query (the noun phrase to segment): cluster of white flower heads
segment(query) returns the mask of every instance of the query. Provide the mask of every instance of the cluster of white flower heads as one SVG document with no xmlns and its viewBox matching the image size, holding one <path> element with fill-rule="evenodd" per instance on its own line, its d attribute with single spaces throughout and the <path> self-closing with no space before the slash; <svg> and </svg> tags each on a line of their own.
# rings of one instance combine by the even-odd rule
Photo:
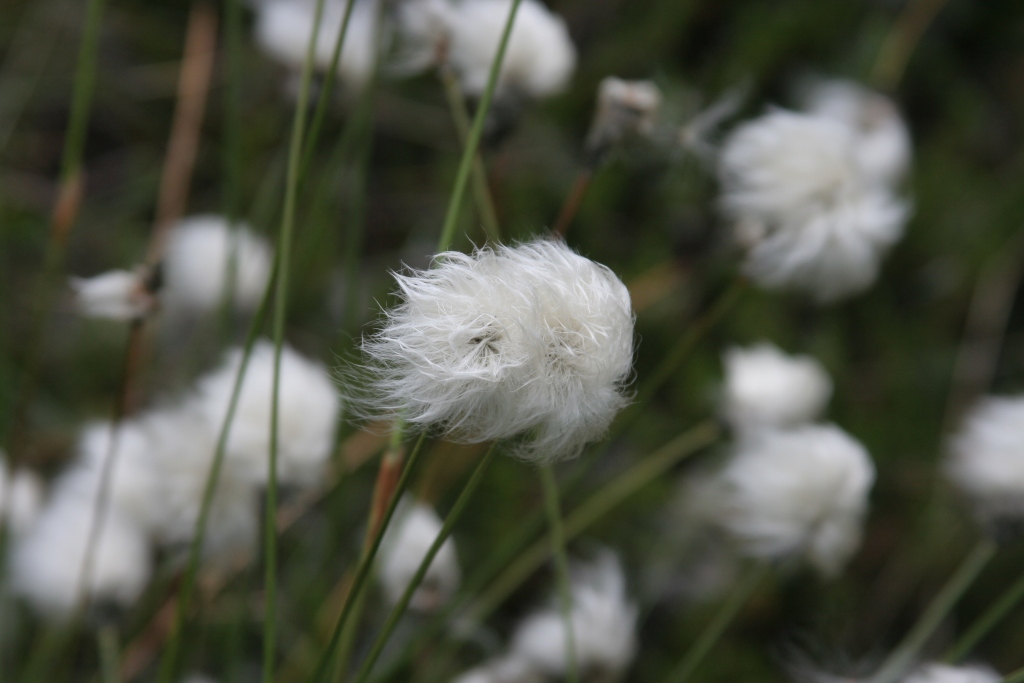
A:
<svg viewBox="0 0 1024 683">
<path fill-rule="evenodd" d="M 569 619 L 573 633 L 576 662 L 583 680 L 615 681 L 624 673 L 634 658 L 638 647 L 636 631 L 637 607 L 628 598 L 624 573 L 618 557 L 606 549 L 590 563 L 581 563 L 573 567 L 571 587 L 572 610 Z M 563 678 L 568 670 L 566 628 L 566 620 L 560 608 L 553 606 L 528 615 L 516 627 L 507 653 L 457 678 L 455 683 L 530 683 Z"/>
<path fill-rule="evenodd" d="M 575 253 L 561 241 L 539 240 L 512 247 L 482 248 L 469 255 L 456 252 L 439 254 L 431 269 L 396 275 L 401 302 L 388 312 L 382 328 L 363 343 L 374 393 L 361 399 L 363 412 L 374 416 L 400 413 L 411 426 L 434 426 L 456 440 L 478 442 L 522 436 L 517 455 L 527 460 L 550 460 L 577 455 L 584 444 L 599 438 L 627 400 L 623 390 L 631 369 L 633 344 L 633 319 L 628 290 L 609 269 Z"/>
<path fill-rule="evenodd" d="M 1024 395 L 1011 397 L 986 397 L 967 415 L 963 427 L 949 442 L 949 451 L 945 464 L 946 475 L 972 502 L 982 523 L 1003 527 L 1019 526 L 1024 520 Z"/>
<path fill-rule="evenodd" d="M 379 555 L 379 577 L 387 598 L 393 605 L 398 602 L 410 583 L 430 548 L 440 533 L 443 522 L 429 505 L 406 498 L 401 503 L 382 540 Z M 413 594 L 410 606 L 414 609 L 422 611 L 433 611 L 443 606 L 458 588 L 461 573 L 454 541 L 450 536 L 441 546 L 430 565 L 422 581 Z"/>
<path fill-rule="evenodd" d="M 920 666 L 909 675 L 903 679 L 902 683 L 997 683 L 1004 678 L 988 666 L 978 665 L 971 665 L 955 666 L 934 662 Z"/>
<path fill-rule="evenodd" d="M 66 618 L 77 607 L 84 587 L 91 604 L 130 605 L 150 579 L 152 545 L 181 550 L 193 539 L 207 480 L 242 352 L 233 349 L 222 367 L 199 379 L 197 387 L 176 405 L 151 410 L 123 422 L 115 430 L 110 422 L 93 423 L 84 428 L 77 444 L 75 461 L 56 479 L 40 517 L 17 533 L 10 557 L 12 581 L 16 591 L 47 617 Z M 273 345 L 261 340 L 253 350 L 226 446 L 223 465 L 214 494 L 204 538 L 204 552 L 210 560 L 230 560 L 235 553 L 252 551 L 258 532 L 258 491 L 267 478 Z M 308 484 L 320 474 L 329 456 L 339 401 L 326 368 L 284 346 L 281 361 L 278 472 L 282 484 Z M 88 586 L 81 586 L 88 544 L 105 474 L 109 472 L 97 546 L 93 550 Z"/>
<path fill-rule="evenodd" d="M 901 236 L 910 208 L 894 191 L 909 162 L 909 138 L 894 106 L 882 96 L 846 83 L 824 83 L 811 93 L 808 113 L 773 109 L 762 117 L 739 126 L 724 142 L 719 161 L 723 211 L 734 222 L 738 240 L 748 250 L 743 272 L 763 287 L 802 290 L 825 303 L 861 292 L 877 278 L 881 258 Z"/>
</svg>

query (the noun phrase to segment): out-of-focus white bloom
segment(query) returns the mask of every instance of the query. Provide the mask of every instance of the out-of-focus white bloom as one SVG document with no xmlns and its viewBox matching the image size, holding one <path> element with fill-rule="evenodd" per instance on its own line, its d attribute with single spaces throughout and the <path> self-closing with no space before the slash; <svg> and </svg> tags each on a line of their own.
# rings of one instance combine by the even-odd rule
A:
<svg viewBox="0 0 1024 683">
<path fill-rule="evenodd" d="M 903 679 L 902 683 L 998 683 L 1003 677 L 987 666 L 974 665 L 954 666 L 938 663 L 929 663 L 922 666 Z"/>
<path fill-rule="evenodd" d="M 566 87 L 575 68 L 576 52 L 563 19 L 552 13 L 539 0 L 521 0 L 502 64 L 497 86 L 500 91 L 514 91 L 530 97 L 541 98 L 556 94 Z M 485 90 L 489 75 L 512 4 L 511 0 L 464 0 L 457 4 L 450 20 L 449 61 L 460 77 L 462 88 L 467 94 L 477 96 Z"/>
<path fill-rule="evenodd" d="M 388 312 L 384 327 L 364 343 L 375 390 L 362 409 L 371 415 L 399 411 L 410 425 L 436 426 L 458 440 L 479 442 L 525 435 L 518 455 L 526 459 L 547 460 L 576 455 L 585 443 L 601 436 L 618 410 L 626 403 L 622 388 L 631 368 L 633 323 L 628 290 L 610 270 L 579 255 L 559 241 L 539 240 L 513 247 L 483 248 L 470 255 L 450 251 L 436 256 L 433 269 L 396 275 L 402 301 Z"/>
<path fill-rule="evenodd" d="M 278 475 L 282 483 L 310 483 L 320 476 L 330 453 L 339 406 L 339 398 L 327 369 L 318 362 L 307 359 L 285 345 L 282 349 L 278 405 L 279 411 Z M 239 476 L 257 483 L 267 482 L 270 444 L 270 424 L 275 352 L 273 344 L 262 339 L 253 346 L 227 443 L 226 462 Z M 206 420 L 213 434 L 218 434 L 227 413 L 243 350 L 238 348 L 229 351 L 222 366 L 198 381 L 195 407 Z"/>
<path fill-rule="evenodd" d="M 411 74 L 437 64 L 445 57 L 449 40 L 450 29 L 455 11 L 454 5 L 448 0 L 400 0 L 395 10 L 395 17 L 398 41 L 398 51 L 391 69 L 400 74 Z"/>
<path fill-rule="evenodd" d="M 497 658 L 463 674 L 456 678 L 454 683 L 544 683 L 545 679 L 543 674 L 533 669 L 531 663 L 514 655 Z"/>
<path fill-rule="evenodd" d="M 258 304 L 265 290 L 272 266 L 273 251 L 264 239 L 255 235 L 243 224 L 237 224 L 233 230 L 224 217 L 204 214 L 183 220 L 170 231 L 165 254 L 163 300 L 168 308 L 197 311 L 213 310 L 223 301 L 228 286 L 232 252 L 234 256 L 233 304 L 238 308 L 251 309 Z"/>
<path fill-rule="evenodd" d="M 430 506 L 405 498 L 396 512 L 395 519 L 386 532 L 380 551 L 379 576 L 388 599 L 393 604 L 398 602 L 442 528 L 442 521 Z M 441 546 L 420 585 L 414 593 L 410 604 L 414 609 L 429 611 L 437 610 L 451 597 L 458 586 L 461 574 L 454 542 L 450 536 Z"/>
<path fill-rule="evenodd" d="M 571 620 L 577 662 L 581 670 L 597 670 L 612 676 L 625 670 L 635 655 L 637 647 L 636 633 L 637 607 L 627 599 L 623 571 L 617 557 L 612 552 L 604 552 L 593 564 L 578 567 L 571 586 L 572 603 Z M 565 622 L 561 609 L 553 608 L 529 616 L 518 626 L 513 636 L 511 650 L 514 656 L 528 662 L 533 669 L 550 676 L 563 676 L 567 669 Z"/>
<path fill-rule="evenodd" d="M 597 107 L 587 140 L 588 153 L 598 162 L 609 148 L 630 135 L 650 135 L 663 97 L 657 86 L 652 81 L 627 81 L 614 77 L 606 77 L 601 82 L 598 93 Z"/>
<path fill-rule="evenodd" d="M 855 152 L 861 171 L 868 177 L 884 183 L 896 183 L 904 176 L 910 163 L 911 151 L 910 135 L 894 103 L 882 94 L 866 88 L 852 81 L 835 79 L 811 82 L 803 93 L 803 108 L 812 114 L 831 118 L 850 127 L 858 137 Z"/>
<path fill-rule="evenodd" d="M 0 449 L 0 515 L 7 515 L 6 519 L 8 526 L 16 535 L 33 523 L 39 513 L 43 494 L 43 486 L 38 476 L 27 470 L 9 471 L 6 464 L 4 452 Z"/>
<path fill-rule="evenodd" d="M 731 348 L 724 354 L 725 382 L 722 407 L 725 416 L 734 429 L 741 430 L 760 427 L 785 427 L 813 421 L 821 415 L 832 393 L 832 381 L 823 367 L 812 357 L 801 355 L 789 356 L 770 343 L 761 343 L 747 348 Z"/>
<path fill-rule="evenodd" d="M 972 499 L 981 518 L 986 522 L 1011 521 L 1024 519 L 1024 396 L 984 398 L 967 416 L 963 428 L 950 442 L 949 454 L 945 464 L 946 474 L 957 487 Z"/>
<path fill-rule="evenodd" d="M 302 71 L 315 19 L 316 0 L 262 0 L 257 6 L 257 16 L 254 28 L 257 43 L 270 56 L 297 73 Z M 346 33 L 336 72 L 338 78 L 357 87 L 362 86 L 371 76 L 377 51 L 378 15 L 380 11 L 377 0 L 356 0 Z M 329 70 L 338 34 L 341 28 L 348 3 L 344 0 L 325 0 L 313 58 L 314 69 L 323 72 Z"/>
<path fill-rule="evenodd" d="M 859 545 L 863 518 L 867 509 L 869 491 L 875 477 L 874 466 L 864 446 L 834 425 L 810 425 L 787 430 L 763 430 L 754 432 L 742 440 L 731 460 L 720 475 L 723 486 L 719 523 L 735 537 L 745 554 L 764 559 L 778 559 L 795 556 L 805 558 L 825 576 L 837 575 Z"/>
<path fill-rule="evenodd" d="M 11 583 L 15 593 L 27 599 L 34 608 L 50 618 L 65 619 L 72 614 L 78 603 L 87 549 L 95 516 L 95 499 L 69 492 L 54 497 L 34 523 L 14 539 L 10 560 Z M 149 547 L 144 532 L 129 518 L 118 513 L 115 507 L 108 507 L 98 535 L 98 541 L 92 553 L 92 565 L 87 588 L 91 604 L 111 603 L 118 606 L 126 606 L 136 599 L 149 580 L 152 567 Z"/>
<path fill-rule="evenodd" d="M 151 310 L 155 302 L 154 298 L 148 291 L 139 271 L 112 270 L 89 278 L 71 277 L 70 286 L 74 290 L 77 310 L 82 316 L 117 320 L 131 320 L 141 317 Z"/>
<path fill-rule="evenodd" d="M 768 288 L 792 288 L 807 291 L 824 303 L 864 290 L 876 279 L 881 257 L 901 236 L 909 209 L 877 178 L 866 177 L 857 159 L 858 136 L 849 126 L 827 117 L 775 110 L 736 129 L 724 143 L 719 163 L 719 175 L 723 188 L 722 207 L 735 224 L 739 241 L 749 248 L 744 270 L 755 281 Z"/>
</svg>

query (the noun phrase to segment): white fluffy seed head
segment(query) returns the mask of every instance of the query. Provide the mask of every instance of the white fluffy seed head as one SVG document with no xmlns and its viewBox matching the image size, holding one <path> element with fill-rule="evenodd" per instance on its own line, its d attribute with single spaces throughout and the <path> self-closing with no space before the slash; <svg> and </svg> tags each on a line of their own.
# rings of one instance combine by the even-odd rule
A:
<svg viewBox="0 0 1024 683">
<path fill-rule="evenodd" d="M 71 277 L 70 286 L 74 292 L 76 309 L 79 314 L 86 317 L 125 321 L 141 317 L 151 310 L 155 302 L 151 294 L 147 291 L 140 271 L 113 270 L 88 278 Z"/>
<path fill-rule="evenodd" d="M 725 379 L 722 401 L 722 413 L 733 428 L 740 431 L 765 427 L 786 427 L 814 421 L 822 414 L 832 393 L 832 380 L 817 359 L 803 355 L 787 355 L 770 343 L 761 343 L 747 348 L 733 347 L 724 353 Z"/>
<path fill-rule="evenodd" d="M 252 309 L 260 302 L 270 274 L 274 252 L 264 239 L 254 234 L 243 224 L 238 224 L 232 229 L 224 217 L 204 214 L 183 220 L 170 231 L 164 262 L 164 284 L 162 295 L 164 302 L 169 309 L 199 312 L 217 309 L 225 296 L 228 284 L 232 253 L 234 257 L 233 305 L 242 309 Z"/>
<path fill-rule="evenodd" d="M 379 578 L 389 601 L 393 604 L 398 602 L 442 528 L 442 521 L 430 506 L 405 498 L 402 502 L 382 541 L 379 566 Z M 423 611 L 433 611 L 442 607 L 458 588 L 461 574 L 454 540 L 449 537 L 441 546 L 422 582 L 413 595 L 411 607 Z"/>
<path fill-rule="evenodd" d="M 395 9 L 395 20 L 397 40 L 397 53 L 392 64 L 392 70 L 400 75 L 414 74 L 437 64 L 444 56 L 447 51 L 455 9 L 454 5 L 448 0 L 400 0 Z"/>
<path fill-rule="evenodd" d="M 631 136 L 648 135 L 652 132 L 661 102 L 661 92 L 652 81 L 628 81 L 613 77 L 605 77 L 599 86 L 596 111 L 587 139 L 587 150 L 593 162 L 597 162 L 617 143 Z"/>
<path fill-rule="evenodd" d="M 516 91 L 530 97 L 541 98 L 560 93 L 567 85 L 576 66 L 576 51 L 563 19 L 552 13 L 538 0 L 521 0 L 502 64 L 497 87 L 500 91 Z M 463 90 L 469 95 L 478 96 L 485 90 L 491 68 L 512 4 L 511 0 L 464 0 L 455 6 L 450 25 L 449 61 L 459 75 Z"/>
<path fill-rule="evenodd" d="M 0 515 L 7 513 L 8 528 L 15 534 L 19 534 L 31 525 L 38 516 L 42 505 L 43 485 L 38 476 L 29 470 L 20 469 L 13 472 L 8 470 L 5 453 L 0 448 Z"/>
<path fill-rule="evenodd" d="M 730 461 L 721 473 L 722 496 L 718 522 L 736 539 L 741 550 L 750 556 L 767 559 L 804 558 L 826 577 L 836 575 L 859 546 L 863 518 L 867 511 L 869 491 L 875 477 L 874 466 L 864 446 L 834 425 L 809 425 L 786 430 L 759 430 L 742 439 Z"/>
<path fill-rule="evenodd" d="M 14 539 L 9 562 L 12 589 L 44 616 L 56 620 L 68 619 L 77 608 L 83 569 L 95 514 L 95 496 L 82 496 L 69 489 L 55 494 L 39 517 L 28 529 Z M 107 515 L 103 518 L 92 559 L 92 567 L 86 588 L 91 604 L 98 607 L 108 603 L 118 607 L 127 607 L 139 596 L 149 579 L 152 568 L 150 550 L 143 530 L 114 507 L 108 507 Z"/>
<path fill-rule="evenodd" d="M 319 362 L 307 359 L 286 345 L 282 348 L 278 402 L 278 475 L 282 483 L 309 484 L 320 476 L 329 457 L 339 408 L 339 398 L 327 369 Z M 261 484 L 267 481 L 270 444 L 270 425 L 275 353 L 273 344 L 262 339 L 253 346 L 227 443 L 226 461 L 236 477 Z M 198 381 L 193 407 L 206 421 L 213 434 L 218 434 L 227 413 L 236 377 L 243 355 L 242 349 L 237 348 L 230 351 L 220 367 Z"/>
<path fill-rule="evenodd" d="M 1012 397 L 989 397 L 984 399 L 968 414 L 960 431 L 950 440 L 944 472 L 957 488 L 971 499 L 979 516 L 984 523 L 1019 524 L 1024 521 L 1024 395 Z"/>
<path fill-rule="evenodd" d="M 402 301 L 387 314 L 382 329 L 364 342 L 373 393 L 356 401 L 369 416 L 400 412 L 410 425 L 438 428 L 457 441 L 478 442 L 522 436 L 517 455 L 528 460 L 548 460 L 575 456 L 586 442 L 599 438 L 627 399 L 623 391 L 632 363 L 633 320 L 627 288 L 610 270 L 573 252 L 562 241 L 538 240 L 516 246 L 480 249 L 469 255 L 451 251 L 437 256 L 432 269 L 396 275 Z"/>
<path fill-rule="evenodd" d="M 592 564 L 576 566 L 571 586 L 572 602 L 571 622 L 578 665 L 583 672 L 599 672 L 604 677 L 614 677 L 626 669 L 636 654 L 637 646 L 636 627 L 637 607 L 628 599 L 623 571 L 619 560 L 613 553 L 605 551 Z M 565 620 L 560 609 L 552 608 L 529 615 L 517 628 L 512 639 L 511 650 L 513 657 L 528 663 L 533 670 L 548 676 L 563 676 L 567 671 Z"/>
<path fill-rule="evenodd" d="M 929 663 L 921 666 L 903 679 L 902 683 L 997 683 L 1003 678 L 999 674 L 988 666 L 976 665 L 953 666 L 939 663 Z"/>
<path fill-rule="evenodd" d="M 796 289 L 808 292 L 821 302 L 829 302 L 864 290 L 876 279 L 881 257 L 901 236 L 909 208 L 885 184 L 865 175 L 859 165 L 856 152 L 860 140 L 849 126 L 827 117 L 777 110 L 737 128 L 724 143 L 719 163 L 723 210 L 735 223 L 738 240 L 749 249 L 744 272 L 761 286 L 777 289 Z"/>
<path fill-rule="evenodd" d="M 513 654 L 499 657 L 461 675 L 454 679 L 454 683 L 545 683 L 546 677 L 541 673 L 533 669 L 531 663 Z"/>
</svg>

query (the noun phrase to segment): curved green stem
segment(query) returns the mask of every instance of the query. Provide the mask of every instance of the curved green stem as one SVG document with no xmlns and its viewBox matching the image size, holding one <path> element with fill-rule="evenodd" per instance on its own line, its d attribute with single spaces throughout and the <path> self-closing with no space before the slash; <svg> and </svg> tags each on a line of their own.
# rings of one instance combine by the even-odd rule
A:
<svg viewBox="0 0 1024 683">
<path fill-rule="evenodd" d="M 557 480 L 550 464 L 542 464 L 539 469 L 544 490 L 545 506 L 550 524 L 551 552 L 555 559 L 559 598 L 566 636 L 565 654 L 566 660 L 566 679 L 568 683 L 577 683 L 579 679 L 578 664 L 572 615 L 573 601 L 565 536 L 562 521 Z"/>
<path fill-rule="evenodd" d="M 966 632 L 946 653 L 943 658 L 946 662 L 956 663 L 963 659 L 980 640 L 996 626 L 1024 597 L 1024 576 L 1021 576 L 978 618 Z"/>
</svg>

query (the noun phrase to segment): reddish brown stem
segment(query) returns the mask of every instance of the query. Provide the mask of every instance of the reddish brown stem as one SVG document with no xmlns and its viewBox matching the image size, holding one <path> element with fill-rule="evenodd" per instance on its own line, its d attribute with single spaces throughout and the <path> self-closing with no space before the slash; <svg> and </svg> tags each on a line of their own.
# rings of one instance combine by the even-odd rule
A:
<svg viewBox="0 0 1024 683">
<path fill-rule="evenodd" d="M 583 169 L 578 175 L 561 209 L 553 229 L 553 233 L 561 237 L 565 236 L 583 201 L 593 176 L 592 169 Z"/>
</svg>

